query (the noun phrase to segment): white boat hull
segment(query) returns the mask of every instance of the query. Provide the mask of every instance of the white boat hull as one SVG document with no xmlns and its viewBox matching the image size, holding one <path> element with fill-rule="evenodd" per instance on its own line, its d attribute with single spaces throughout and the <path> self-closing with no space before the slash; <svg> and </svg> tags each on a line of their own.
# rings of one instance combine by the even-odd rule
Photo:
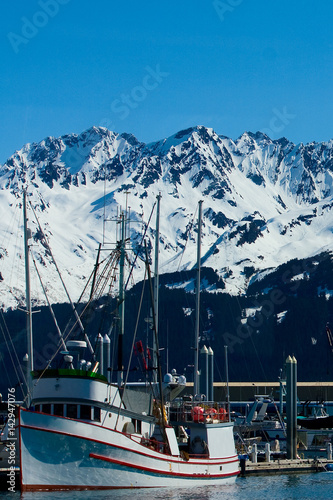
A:
<svg viewBox="0 0 333 500">
<path fill-rule="evenodd" d="M 167 455 L 151 449 L 140 443 L 137 437 L 90 423 L 28 411 L 21 409 L 20 417 L 21 487 L 23 491 L 34 490 L 138 488 L 155 487 L 186 487 L 208 485 L 230 484 L 234 482 L 239 472 L 238 457 L 234 455 L 218 458 L 191 458 L 187 460 L 179 456 Z M 225 424 L 225 438 L 232 434 L 232 425 Z"/>
</svg>

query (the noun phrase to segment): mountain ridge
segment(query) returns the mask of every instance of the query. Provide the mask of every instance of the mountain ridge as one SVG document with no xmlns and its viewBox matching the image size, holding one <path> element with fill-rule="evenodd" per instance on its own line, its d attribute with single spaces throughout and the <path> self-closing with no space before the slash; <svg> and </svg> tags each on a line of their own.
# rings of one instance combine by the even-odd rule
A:
<svg viewBox="0 0 333 500">
<path fill-rule="evenodd" d="M 15 232 L 13 219 L 17 216 L 23 187 L 28 187 L 29 198 L 38 216 L 72 294 L 77 297 L 95 261 L 96 248 L 103 239 L 117 241 L 117 231 L 109 225 L 103 234 L 103 219 L 114 219 L 121 208 L 130 210 L 131 219 L 130 236 L 133 246 L 137 245 L 158 193 L 162 194 L 160 235 L 160 272 L 165 273 L 194 268 L 196 256 L 195 244 L 196 208 L 199 200 L 203 200 L 202 264 L 214 270 L 225 285 L 224 291 L 234 295 L 246 293 L 248 285 L 292 258 L 306 258 L 331 249 L 333 229 L 331 219 L 333 188 L 333 141 L 296 145 L 284 137 L 274 141 L 261 132 L 245 132 L 235 140 L 218 134 L 211 128 L 197 126 L 179 131 L 167 138 L 148 144 L 140 142 L 131 133 L 118 134 L 101 127 L 93 127 L 79 134 L 68 134 L 58 138 L 48 137 L 37 143 L 27 144 L 8 159 L 0 168 L 0 207 L 4 216 L 0 226 L 4 239 L 0 244 L 0 260 L 2 307 L 16 307 L 22 300 L 24 289 L 15 270 L 14 260 L 22 262 L 22 236 Z M 53 302 L 59 302 L 58 288 L 47 251 L 37 236 L 38 226 L 33 222 L 34 250 Z M 154 228 L 149 228 L 147 234 L 153 249 Z M 134 273 L 137 280 L 144 267 L 139 263 Z M 43 302 L 42 298 L 35 297 L 36 303 Z M 8 220 L 13 224 L 8 231 Z"/>
</svg>

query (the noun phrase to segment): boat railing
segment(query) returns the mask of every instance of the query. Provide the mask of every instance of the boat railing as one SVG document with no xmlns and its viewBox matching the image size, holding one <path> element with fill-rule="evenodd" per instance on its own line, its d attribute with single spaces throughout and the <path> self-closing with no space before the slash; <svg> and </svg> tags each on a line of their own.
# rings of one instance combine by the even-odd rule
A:
<svg viewBox="0 0 333 500">
<path fill-rule="evenodd" d="M 207 401 L 203 402 L 191 401 L 176 401 L 171 402 L 169 408 L 169 418 L 170 422 L 179 423 L 189 422 L 202 423 L 215 423 L 226 422 L 230 419 L 226 409 L 226 405 L 222 403 L 211 402 Z"/>
<path fill-rule="evenodd" d="M 167 453 L 168 449 L 166 443 L 158 440 L 154 437 L 147 438 L 143 437 L 141 437 L 140 442 L 140 444 L 152 450 L 156 451 L 160 453 Z"/>
<path fill-rule="evenodd" d="M 161 453 L 165 453 L 168 451 L 166 443 L 162 441 L 159 441 L 155 436 L 147 437 L 149 436 L 144 436 L 138 433 L 139 434 L 133 433 L 127 433 L 125 432 L 124 434 L 135 443 L 140 444 L 150 449 L 157 451 Z"/>
</svg>

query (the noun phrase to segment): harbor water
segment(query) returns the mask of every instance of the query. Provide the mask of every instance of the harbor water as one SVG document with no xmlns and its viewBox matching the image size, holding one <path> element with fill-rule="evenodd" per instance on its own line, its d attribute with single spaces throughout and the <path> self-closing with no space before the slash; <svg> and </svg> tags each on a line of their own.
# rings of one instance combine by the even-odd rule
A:
<svg viewBox="0 0 333 500">
<path fill-rule="evenodd" d="M 107 500 L 218 500 L 222 499 L 233 500 L 288 500 L 292 499 L 309 500 L 314 498 L 318 500 L 332 498 L 333 484 L 333 472 L 320 472 L 318 473 L 281 475 L 238 478 L 234 485 L 221 487 L 206 487 L 186 489 L 157 489 L 94 491 L 46 492 L 36 492 L 20 494 L 20 492 L 0 492 L 0 500 L 6 500 Z"/>
</svg>

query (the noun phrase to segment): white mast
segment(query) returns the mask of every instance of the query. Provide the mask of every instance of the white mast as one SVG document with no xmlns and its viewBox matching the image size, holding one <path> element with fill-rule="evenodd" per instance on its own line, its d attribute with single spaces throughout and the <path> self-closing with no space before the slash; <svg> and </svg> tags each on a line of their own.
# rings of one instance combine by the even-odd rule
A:
<svg viewBox="0 0 333 500">
<path fill-rule="evenodd" d="M 161 193 L 157 197 L 157 205 L 156 224 L 155 247 L 154 277 L 154 305 L 155 321 L 155 325 L 158 332 L 158 309 L 159 287 L 159 270 L 158 266 L 159 260 L 159 236 L 160 214 L 160 207 Z M 157 382 L 157 355 L 156 348 L 157 350 L 156 342 L 154 334 L 153 341 L 153 358 L 152 356 L 153 364 L 153 382 Z"/>
<path fill-rule="evenodd" d="M 119 279 L 119 320 L 118 343 L 118 384 L 120 387 L 123 383 L 123 343 L 124 333 L 125 311 L 125 306 L 124 302 L 125 298 L 124 285 L 124 278 L 125 256 L 125 215 L 123 211 L 120 216 L 121 230 L 121 240 L 119 245 L 120 253 L 120 257 L 119 266 L 120 270 Z"/>
<path fill-rule="evenodd" d="M 31 236 L 31 232 L 28 228 L 27 221 L 27 213 L 26 192 L 27 191 L 23 190 L 23 208 L 24 230 L 25 263 L 25 270 L 26 292 L 26 311 L 27 317 L 26 321 L 27 343 L 27 354 L 28 358 L 27 363 L 27 407 L 31 406 L 30 405 L 32 394 L 32 377 L 31 373 L 34 369 L 33 358 L 33 350 L 32 327 L 31 293 L 30 290 L 30 278 L 29 255 L 29 241 L 28 241 Z"/>
<path fill-rule="evenodd" d="M 228 363 L 228 346 L 226 345 L 224 346 L 225 354 L 225 365 L 226 381 L 227 397 L 226 395 L 227 405 L 228 420 L 230 423 L 230 402 L 229 383 Z"/>
<path fill-rule="evenodd" d="M 201 263 L 201 240 L 202 218 L 202 205 L 203 201 L 201 200 L 199 201 L 198 224 L 197 249 L 197 272 L 196 295 L 196 314 L 195 333 L 194 354 L 195 352 L 194 367 L 194 396 L 199 393 L 199 371 L 198 373 L 199 365 L 199 321 L 200 299 L 200 287 L 201 275 L 200 271 Z"/>
</svg>

